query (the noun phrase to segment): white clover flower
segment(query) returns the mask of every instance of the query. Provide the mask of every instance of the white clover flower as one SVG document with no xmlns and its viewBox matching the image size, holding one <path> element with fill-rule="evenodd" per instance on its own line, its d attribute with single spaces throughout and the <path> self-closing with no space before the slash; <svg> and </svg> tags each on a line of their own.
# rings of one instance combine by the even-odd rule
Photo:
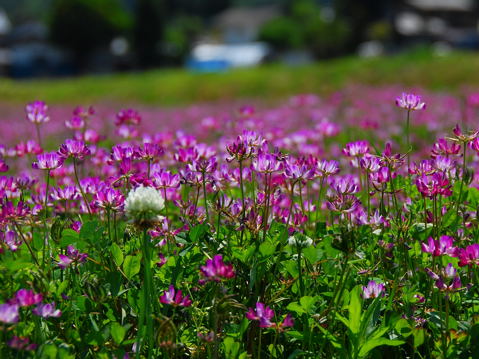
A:
<svg viewBox="0 0 479 359">
<path fill-rule="evenodd" d="M 306 236 L 302 235 L 301 238 L 297 238 L 296 236 L 292 236 L 288 238 L 288 244 L 291 246 L 297 246 L 301 248 L 305 248 L 309 247 L 313 244 L 313 240 L 310 238 Z"/>
<path fill-rule="evenodd" d="M 152 221 L 157 219 L 164 206 L 165 201 L 158 190 L 152 187 L 139 186 L 129 192 L 125 202 L 125 210 L 126 216 L 136 222 Z"/>
</svg>

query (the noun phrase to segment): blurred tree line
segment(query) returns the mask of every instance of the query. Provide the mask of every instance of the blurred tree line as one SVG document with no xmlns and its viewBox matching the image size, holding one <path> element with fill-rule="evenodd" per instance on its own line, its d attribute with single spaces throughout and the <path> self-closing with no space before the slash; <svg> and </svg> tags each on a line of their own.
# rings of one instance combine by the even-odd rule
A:
<svg viewBox="0 0 479 359">
<path fill-rule="evenodd" d="M 336 56 L 353 52 L 358 44 L 371 34 L 378 22 L 383 20 L 393 0 L 286 0 L 278 1 L 256 0 L 67 0 L 49 0 L 51 4 L 47 19 L 52 41 L 70 51 L 74 56 L 79 68 L 83 66 L 89 54 L 96 49 L 108 46 L 113 38 L 120 36 L 128 40 L 135 55 L 135 65 L 142 68 L 165 64 L 181 64 L 189 52 L 193 41 L 205 30 L 215 15 L 231 6 L 243 6 L 275 4 L 281 7 L 281 15 L 265 24 L 259 33 L 258 39 L 266 42 L 279 51 L 298 49 L 308 50 L 317 58 Z"/>
</svg>

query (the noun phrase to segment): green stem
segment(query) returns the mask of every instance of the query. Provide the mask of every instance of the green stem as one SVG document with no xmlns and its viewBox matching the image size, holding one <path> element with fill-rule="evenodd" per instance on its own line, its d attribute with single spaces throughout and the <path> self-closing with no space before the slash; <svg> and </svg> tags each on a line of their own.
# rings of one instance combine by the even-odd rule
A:
<svg viewBox="0 0 479 359">
<path fill-rule="evenodd" d="M 39 263 L 31 247 L 21 231 L 17 223 L 14 221 L 13 223 L 18 233 L 27 247 L 33 259 L 37 265 L 38 266 L 40 267 Z"/>
<path fill-rule="evenodd" d="M 467 145 L 465 142 L 463 145 L 463 155 L 462 174 L 460 188 L 459 194 L 456 205 L 456 222 L 457 224 L 459 213 L 459 208 L 462 196 L 464 181 L 464 179 L 466 171 L 466 151 Z"/>
<path fill-rule="evenodd" d="M 206 215 L 206 219 L 208 223 L 209 221 L 209 215 L 207 201 L 206 181 L 206 174 L 204 170 L 202 173 L 202 181 L 203 189 L 204 203 Z"/>
<path fill-rule="evenodd" d="M 406 132 L 407 150 L 407 169 L 411 168 L 410 167 L 410 149 L 411 151 L 410 144 L 410 114 L 411 110 L 408 110 L 407 113 L 406 128 Z"/>
<path fill-rule="evenodd" d="M 39 143 L 40 147 L 44 147 L 42 145 L 42 141 L 40 131 L 40 124 L 38 123 L 34 124 L 36 125 L 36 130 L 38 141 L 38 145 Z"/>
<path fill-rule="evenodd" d="M 49 185 L 50 173 L 50 169 L 47 170 L 46 181 L 45 199 L 44 202 L 44 216 L 43 220 L 44 228 L 44 243 L 42 253 L 42 261 L 43 269 L 46 265 L 46 261 L 47 251 L 49 256 L 49 250 L 48 245 L 49 247 L 48 232 L 47 224 L 48 212 L 48 199 Z M 47 250 L 48 247 L 48 252 Z"/>
<path fill-rule="evenodd" d="M 92 214 L 90 206 L 86 196 L 80 183 L 78 175 L 77 168 L 76 158 L 73 158 L 73 161 L 74 173 L 76 181 L 82 196 L 88 211 L 90 218 L 92 217 Z"/>
</svg>

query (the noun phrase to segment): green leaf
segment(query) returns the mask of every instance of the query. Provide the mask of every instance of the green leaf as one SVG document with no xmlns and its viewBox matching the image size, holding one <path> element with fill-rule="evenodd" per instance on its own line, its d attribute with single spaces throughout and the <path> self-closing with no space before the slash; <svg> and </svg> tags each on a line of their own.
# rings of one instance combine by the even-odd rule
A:
<svg viewBox="0 0 479 359">
<path fill-rule="evenodd" d="M 60 247 L 65 247 L 69 245 L 75 244 L 79 241 L 79 233 L 69 228 L 62 230 L 62 233 L 60 241 Z M 77 247 L 76 245 L 74 246 Z"/>
<path fill-rule="evenodd" d="M 130 255 L 125 258 L 123 265 L 123 270 L 128 279 L 132 279 L 134 276 L 140 272 L 141 262 L 141 257 L 138 255 L 132 256 Z"/>
<path fill-rule="evenodd" d="M 401 318 L 396 324 L 395 328 L 397 332 L 406 338 L 412 334 L 413 334 L 411 326 L 407 320 L 403 318 Z"/>
<path fill-rule="evenodd" d="M 300 298 L 300 303 L 303 308 L 304 308 L 305 312 L 309 313 L 313 311 L 314 309 L 314 304 L 316 303 L 317 299 L 317 297 L 306 296 L 302 296 L 304 297 Z"/>
<path fill-rule="evenodd" d="M 196 242 L 200 241 L 206 238 L 208 234 L 208 226 L 205 224 L 200 224 L 190 229 L 189 234 L 191 241 Z"/>
<path fill-rule="evenodd" d="M 236 359 L 238 356 L 240 348 L 240 343 L 236 342 L 235 341 L 232 337 L 226 337 L 223 341 L 225 358 L 228 359 Z"/>
<path fill-rule="evenodd" d="M 101 243 L 101 239 L 103 235 L 103 226 L 97 221 L 88 221 L 83 224 L 80 231 L 79 240 L 80 238 L 79 244 L 82 242 L 86 242 L 97 246 Z"/>
<path fill-rule="evenodd" d="M 113 243 L 110 248 L 114 261 L 117 266 L 121 266 L 121 265 L 123 262 L 124 258 L 123 253 L 119 246 L 115 243 Z"/>
<path fill-rule="evenodd" d="M 53 344 L 46 344 L 42 346 L 41 345 L 39 352 L 39 357 L 42 359 L 56 359 L 58 350 L 57 351 L 57 347 Z"/>
<path fill-rule="evenodd" d="M 357 286 L 350 292 L 350 300 L 348 309 L 349 311 L 349 328 L 353 334 L 358 334 L 360 330 L 361 322 L 362 301 L 359 294 L 359 286 Z"/>
<path fill-rule="evenodd" d="M 364 357 L 373 349 L 379 346 L 385 345 L 390 346 L 399 346 L 405 343 L 403 340 L 393 340 L 385 338 L 376 338 L 378 339 L 373 339 L 368 341 L 363 345 L 362 346 L 359 352 L 359 357 Z"/>
<path fill-rule="evenodd" d="M 414 339 L 414 348 L 416 348 L 423 344 L 425 340 L 425 332 L 423 328 L 414 328 L 412 332 Z"/>
<path fill-rule="evenodd" d="M 276 245 L 272 243 L 268 242 L 264 242 L 260 245 L 259 250 L 260 252 L 263 256 L 268 257 L 275 253 L 276 249 Z"/>
<path fill-rule="evenodd" d="M 318 327 L 325 336 L 337 350 L 342 348 L 342 344 L 341 343 L 338 339 L 338 337 L 334 335 L 320 325 Z M 346 320 L 345 317 L 344 319 Z"/>
<path fill-rule="evenodd" d="M 304 314 L 306 313 L 303 307 L 297 302 L 291 302 L 287 307 L 288 310 L 300 314 Z"/>
<path fill-rule="evenodd" d="M 117 322 L 113 322 L 111 326 L 111 334 L 114 341 L 119 345 L 121 344 L 124 338 L 127 331 L 126 329 Z"/>
</svg>

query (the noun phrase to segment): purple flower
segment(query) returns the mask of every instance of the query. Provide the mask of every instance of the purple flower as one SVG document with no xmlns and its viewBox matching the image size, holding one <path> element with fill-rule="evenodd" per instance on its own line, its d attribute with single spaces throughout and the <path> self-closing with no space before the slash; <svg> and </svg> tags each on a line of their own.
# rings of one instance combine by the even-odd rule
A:
<svg viewBox="0 0 479 359">
<path fill-rule="evenodd" d="M 62 158 L 55 152 L 52 152 L 48 153 L 37 155 L 37 161 L 32 163 L 32 168 L 36 169 L 47 170 L 52 170 L 61 167 L 63 163 L 63 158 Z"/>
<path fill-rule="evenodd" d="M 9 347 L 14 349 L 21 350 L 31 351 L 36 349 L 38 344 L 32 343 L 30 345 L 30 341 L 28 337 L 23 337 L 13 336 L 7 343 Z"/>
<path fill-rule="evenodd" d="M 229 279 L 234 277 L 235 275 L 232 264 L 227 265 L 223 261 L 222 255 L 217 255 L 212 259 L 208 259 L 205 266 L 200 266 L 201 275 L 206 278 L 201 282 L 210 281 L 214 281 L 218 282 L 224 279 Z"/>
<path fill-rule="evenodd" d="M 27 105 L 25 109 L 26 110 L 27 118 L 30 122 L 37 124 L 45 123 L 49 121 L 50 119 L 48 115 L 47 116 L 48 106 L 42 101 L 34 101 L 34 102 Z"/>
<path fill-rule="evenodd" d="M 453 238 L 446 235 L 442 235 L 439 240 L 435 240 L 429 236 L 428 243 L 421 243 L 421 247 L 422 251 L 427 253 L 431 253 L 434 257 L 444 255 L 444 254 L 448 255 L 453 256 L 456 250 L 453 246 Z"/>
<path fill-rule="evenodd" d="M 356 179 L 351 176 L 346 176 L 340 177 L 338 176 L 331 179 L 330 185 L 338 194 L 343 195 L 348 195 L 356 193 L 359 191 L 359 187 L 355 180 Z"/>
<path fill-rule="evenodd" d="M 310 166 L 303 162 L 295 159 L 291 157 L 288 157 L 285 162 L 284 171 L 284 175 L 288 178 L 295 180 L 308 180 L 312 179 L 315 173 L 314 169 Z"/>
<path fill-rule="evenodd" d="M 98 191 L 93 197 L 96 206 L 104 209 L 109 210 L 118 211 L 123 209 L 125 199 L 121 191 L 107 187 Z"/>
<path fill-rule="evenodd" d="M 64 269 L 71 265 L 72 263 L 76 264 L 80 264 L 85 262 L 88 257 L 88 254 L 79 252 L 76 248 L 71 245 L 70 244 L 67 248 L 67 253 L 66 255 L 62 254 L 59 255 L 59 259 L 58 266 L 62 269 Z"/>
<path fill-rule="evenodd" d="M 448 197 L 452 195 L 451 185 L 450 185 L 449 181 L 445 175 L 441 173 L 434 173 L 431 175 L 422 175 L 417 177 L 415 181 L 417 188 L 422 195 L 431 199 L 439 195 L 446 197 Z"/>
<path fill-rule="evenodd" d="M 0 305 L 0 322 L 9 323 L 14 323 L 18 322 L 19 318 L 19 305 L 15 303 L 16 304 L 14 304 L 5 303 Z"/>
<path fill-rule="evenodd" d="M 162 169 L 158 172 L 153 173 L 153 181 L 154 183 L 158 189 L 163 188 L 178 188 L 180 184 L 180 178 L 178 174 L 173 174 L 170 172 Z"/>
<path fill-rule="evenodd" d="M 142 119 L 139 113 L 135 110 L 130 108 L 131 109 L 124 109 L 117 113 L 115 123 L 116 126 L 127 125 L 135 125 L 135 126 L 139 125 Z"/>
<path fill-rule="evenodd" d="M 271 173 L 279 171 L 282 167 L 282 163 L 279 161 L 275 155 L 267 153 L 261 153 L 263 154 L 259 154 L 257 158 L 253 160 L 253 167 L 255 171 L 262 173 Z"/>
<path fill-rule="evenodd" d="M 462 284 L 460 278 L 457 274 L 457 271 L 450 262 L 446 267 L 442 268 L 439 274 L 437 274 L 430 269 L 426 267 L 426 272 L 435 282 L 436 287 L 441 291 L 446 292 L 450 292 L 458 290 L 462 287 Z"/>
<path fill-rule="evenodd" d="M 58 151 L 58 155 L 64 159 L 66 159 L 70 157 L 82 160 L 91 153 L 89 149 L 82 140 L 80 141 L 71 139 L 67 139 L 64 144 L 61 145 Z"/>
<path fill-rule="evenodd" d="M 61 314 L 61 310 L 55 309 L 55 302 L 51 302 L 53 303 L 47 303 L 45 304 L 41 303 L 36 306 L 32 311 L 34 314 L 40 316 L 44 318 L 53 317 L 60 317 L 62 313 Z"/>
<path fill-rule="evenodd" d="M 455 256 L 459 258 L 459 266 L 463 267 L 468 265 L 471 266 L 474 264 L 479 265 L 479 244 L 475 243 L 466 247 L 465 249 L 461 248 L 457 248 L 456 250 L 456 254 Z"/>
<path fill-rule="evenodd" d="M 83 118 L 79 116 L 74 116 L 70 119 L 65 121 L 65 126 L 70 129 L 75 130 L 80 130 L 84 128 L 86 124 L 84 118 Z"/>
<path fill-rule="evenodd" d="M 454 142 L 448 143 L 446 139 L 442 138 L 440 138 L 433 146 L 432 150 L 431 151 L 431 157 L 435 158 L 437 156 L 441 155 L 443 156 L 456 155 L 460 152 L 461 148 L 462 147 L 458 144 Z M 475 139 L 470 145 L 474 150 L 474 144 L 478 142 Z"/>
<path fill-rule="evenodd" d="M 339 164 L 338 162 L 333 160 L 329 161 L 325 160 L 319 160 L 317 164 L 316 172 L 317 176 L 322 178 L 337 174 L 339 171 Z"/>
<path fill-rule="evenodd" d="M 170 285 L 168 291 L 167 289 L 161 297 L 160 295 L 160 302 L 164 304 L 169 304 L 169 305 L 186 307 L 191 306 L 192 302 L 189 298 L 189 296 L 188 295 L 184 296 L 182 295 L 182 291 L 180 290 L 175 290 L 174 286 Z"/>
<path fill-rule="evenodd" d="M 369 153 L 369 143 L 366 141 L 355 141 L 357 142 L 353 142 L 346 144 L 346 147 L 342 150 L 343 154 L 344 154 L 349 157 L 358 157 L 363 155 Z"/>
<path fill-rule="evenodd" d="M 422 110 L 426 108 L 426 104 L 423 102 L 421 102 L 421 97 L 417 95 L 413 94 L 402 93 L 402 95 L 401 96 L 396 98 L 396 106 L 409 110 Z"/>
<path fill-rule="evenodd" d="M 380 296 L 384 296 L 385 287 L 383 283 L 377 283 L 373 280 L 372 280 L 368 282 L 367 286 L 363 286 L 362 289 L 362 296 L 364 299 L 375 298 L 379 297 Z"/>
<path fill-rule="evenodd" d="M 15 301 L 19 306 L 24 307 L 29 306 L 40 303 L 41 302 L 43 298 L 41 294 L 36 294 L 33 290 L 21 289 L 16 293 L 15 297 Z"/>
<path fill-rule="evenodd" d="M 146 160 L 151 160 L 159 157 L 164 154 L 164 149 L 160 146 L 158 144 L 150 143 L 145 143 L 144 142 L 143 147 L 138 147 L 136 150 L 136 158 Z"/>
<path fill-rule="evenodd" d="M 274 324 L 271 320 L 275 314 L 273 310 L 268 306 L 260 302 L 256 302 L 256 309 L 250 308 L 246 314 L 246 318 L 250 320 L 259 320 L 261 328 L 266 328 L 274 326 Z"/>
<path fill-rule="evenodd" d="M 20 337 L 14 336 L 8 341 L 7 345 L 12 348 L 14 349 L 21 350 L 35 350 L 37 346 L 38 345 L 34 344 L 29 345 L 29 338 L 25 337 Z"/>
<path fill-rule="evenodd" d="M 70 266 L 70 265 L 73 261 L 72 259 L 65 255 L 61 254 L 59 256 L 58 266 L 62 269 L 64 269 Z"/>
</svg>

